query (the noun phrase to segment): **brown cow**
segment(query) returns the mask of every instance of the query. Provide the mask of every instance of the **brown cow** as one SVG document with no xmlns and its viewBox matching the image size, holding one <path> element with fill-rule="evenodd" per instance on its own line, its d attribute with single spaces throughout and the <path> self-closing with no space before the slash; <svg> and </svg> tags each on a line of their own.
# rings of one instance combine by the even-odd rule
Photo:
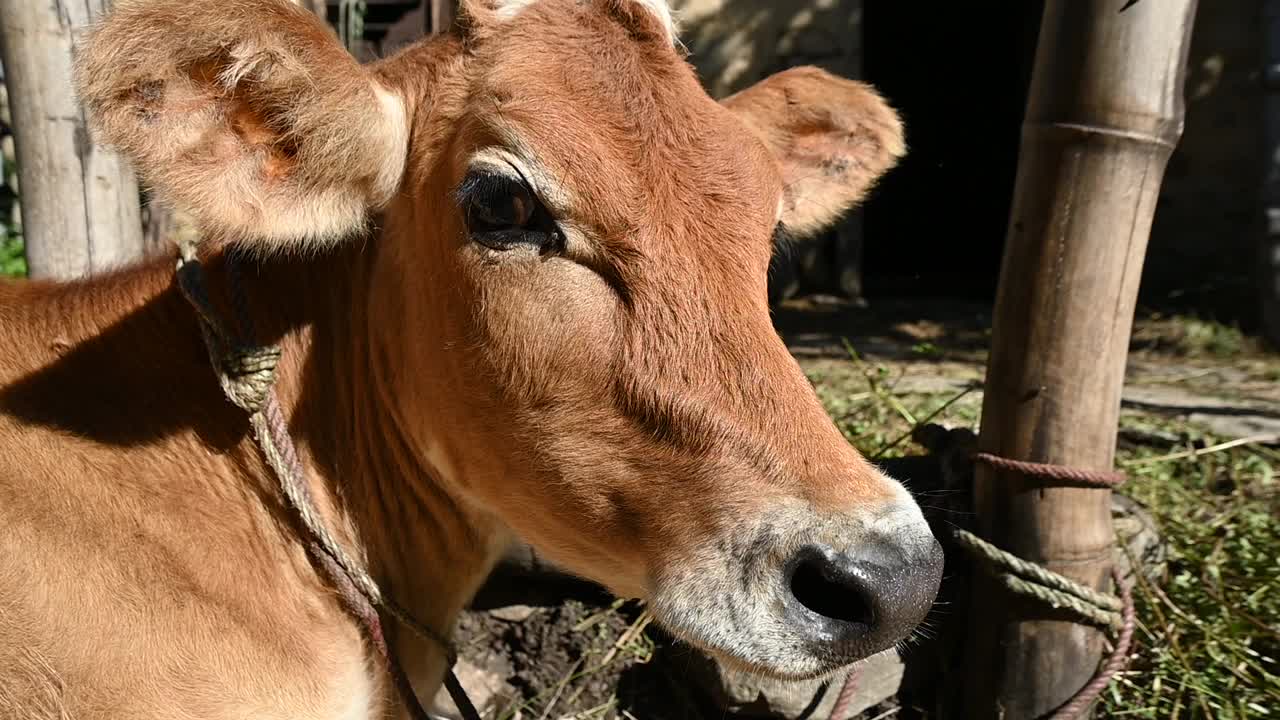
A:
<svg viewBox="0 0 1280 720">
<path fill-rule="evenodd" d="M 215 302 L 230 315 L 226 254 L 242 254 L 244 296 L 259 341 L 283 347 L 277 388 L 321 514 L 392 598 L 444 632 L 513 535 L 525 538 L 552 560 L 625 596 L 645 598 L 659 621 L 678 637 L 760 674 L 817 677 L 901 641 L 925 614 L 939 585 L 941 553 L 911 496 L 855 453 L 832 423 L 770 323 L 765 276 L 777 227 L 801 237 L 835 221 L 904 150 L 897 116 L 870 88 L 811 69 L 787 70 L 720 104 L 708 98 L 676 48 L 669 11 L 660 0 L 468 0 L 457 36 L 427 41 L 370 66 L 359 66 L 316 19 L 284 0 L 121 0 L 79 53 L 78 85 L 100 137 L 130 155 L 144 179 L 200 220 Z M 401 712 L 358 627 L 314 568 L 237 409 L 221 397 L 191 310 L 174 287 L 168 259 L 71 284 L 3 283 L 0 297 L 0 718 L 373 718 Z M 442 650 L 386 627 L 421 696 L 431 696 L 443 673 Z"/>
</svg>

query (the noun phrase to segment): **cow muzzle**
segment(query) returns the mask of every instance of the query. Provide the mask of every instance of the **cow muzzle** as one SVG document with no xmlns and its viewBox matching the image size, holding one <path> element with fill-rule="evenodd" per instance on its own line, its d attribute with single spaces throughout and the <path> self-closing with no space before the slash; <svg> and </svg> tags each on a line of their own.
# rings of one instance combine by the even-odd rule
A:
<svg viewBox="0 0 1280 720">
<path fill-rule="evenodd" d="M 943 553 L 917 506 L 903 490 L 892 502 L 873 511 L 819 512 L 799 499 L 774 508 L 756 522 L 703 545 L 693 558 L 671 563 L 660 575 L 649 601 L 657 619 L 678 636 L 747 671 L 788 679 L 818 678 L 905 641 L 928 613 L 938 590 L 943 568 Z"/>
</svg>

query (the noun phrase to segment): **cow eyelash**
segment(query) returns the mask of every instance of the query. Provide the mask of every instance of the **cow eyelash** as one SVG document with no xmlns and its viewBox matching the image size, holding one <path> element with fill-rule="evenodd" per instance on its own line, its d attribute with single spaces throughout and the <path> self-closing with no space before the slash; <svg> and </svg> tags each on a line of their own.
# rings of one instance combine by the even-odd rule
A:
<svg viewBox="0 0 1280 720">
<path fill-rule="evenodd" d="M 476 170 L 468 173 L 455 191 L 455 198 L 462 213 L 472 240 L 492 250 L 503 251 L 532 246 L 543 252 L 552 252 L 563 248 L 563 236 L 554 220 L 524 179 L 490 171 Z"/>
</svg>

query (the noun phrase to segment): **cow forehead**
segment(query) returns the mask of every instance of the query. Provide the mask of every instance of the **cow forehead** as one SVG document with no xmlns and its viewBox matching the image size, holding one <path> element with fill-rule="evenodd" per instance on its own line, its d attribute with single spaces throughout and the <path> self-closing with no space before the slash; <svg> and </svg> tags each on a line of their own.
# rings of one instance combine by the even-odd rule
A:
<svg viewBox="0 0 1280 720">
<path fill-rule="evenodd" d="M 618 0 L 622 2 L 632 4 L 638 8 L 651 13 L 663 28 L 668 41 L 672 43 L 676 42 L 676 28 L 673 14 L 667 0 Z M 535 3 L 543 2 L 547 0 L 496 0 L 495 7 L 498 16 L 503 19 L 513 19 Z"/>
<path fill-rule="evenodd" d="M 477 53 L 481 66 L 473 91 L 470 118 L 486 127 L 491 136 L 530 155 L 577 205 L 590 211 L 589 221 L 607 231 L 667 227 L 665 235 L 686 245 L 689 231 L 701 232 L 714 225 L 720 243 L 737 237 L 767 252 L 782 188 L 778 168 L 761 141 L 733 114 L 706 94 L 692 69 L 669 43 L 639 38 L 599 8 L 609 0 L 536 0 L 529 2 Z"/>
</svg>

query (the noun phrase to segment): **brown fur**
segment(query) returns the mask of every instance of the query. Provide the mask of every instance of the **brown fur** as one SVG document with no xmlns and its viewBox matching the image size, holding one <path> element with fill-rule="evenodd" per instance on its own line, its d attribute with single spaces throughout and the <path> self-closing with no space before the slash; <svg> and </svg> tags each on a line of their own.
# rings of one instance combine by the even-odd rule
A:
<svg viewBox="0 0 1280 720">
<path fill-rule="evenodd" d="M 906 152 L 900 120 L 869 86 L 858 82 L 836 79 L 814 67 L 801 67 L 781 72 L 724 101 L 758 133 L 779 160 L 786 187 L 784 222 L 789 229 L 806 236 L 829 225 L 833 208 L 843 211 L 863 197 L 878 178 Z M 849 113 L 848 108 L 858 107 L 863 112 Z"/>
<path fill-rule="evenodd" d="M 217 3 L 128 0 L 96 31 L 79 61 L 78 82 L 103 138 L 123 148 L 156 187 L 198 216 L 208 234 L 249 253 L 246 285 L 260 339 L 284 345 L 279 388 L 321 510 L 389 593 L 444 631 L 514 532 L 557 561 L 626 595 L 648 597 L 673 632 L 776 676 L 832 670 L 833 662 L 778 644 L 768 599 L 738 581 L 806 543 L 854 542 L 910 498 L 866 463 L 841 437 L 770 325 L 764 290 L 771 236 L 778 221 L 807 233 L 836 220 L 903 151 L 894 113 L 867 87 L 811 70 L 787 72 L 720 105 L 708 99 L 650 11 L 625 0 L 539 0 L 508 21 L 477 0 L 468 4 L 462 35 L 421 44 L 368 68 L 358 67 L 316 21 L 282 0 Z M 220 395 L 189 309 L 174 289 L 167 261 L 73 284 L 0 284 L 0 664 L 0 717 L 376 717 L 391 701 L 356 629 L 313 570 L 236 411 Z M 469 241 L 450 193 L 477 154 L 490 149 L 522 163 L 570 239 L 563 255 L 489 252 Z M 440 682 L 442 655 L 391 628 L 393 644 L 426 696 Z M 724 611 L 704 603 L 738 593 L 746 637 L 715 623 Z M 372 214 L 377 232 L 358 242 L 337 243 Z M 227 281 L 216 258 L 210 281 L 225 305 Z"/>
</svg>

